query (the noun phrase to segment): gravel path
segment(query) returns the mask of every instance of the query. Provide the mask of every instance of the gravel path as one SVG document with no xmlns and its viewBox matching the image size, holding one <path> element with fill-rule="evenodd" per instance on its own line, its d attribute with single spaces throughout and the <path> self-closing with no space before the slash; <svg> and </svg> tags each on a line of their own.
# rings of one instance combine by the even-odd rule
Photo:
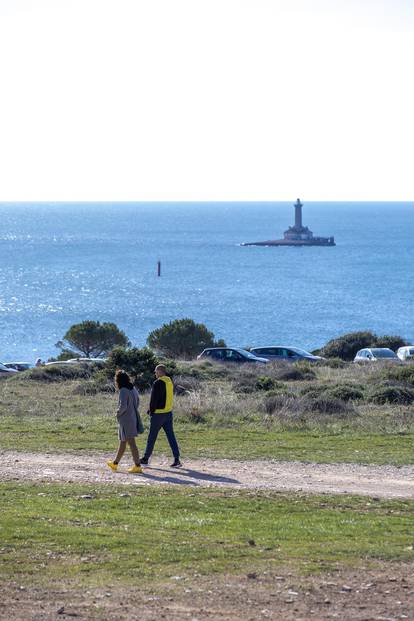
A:
<svg viewBox="0 0 414 621">
<path fill-rule="evenodd" d="M 90 483 L 94 484 L 143 485 L 163 484 L 202 487 L 216 487 L 286 491 L 300 491 L 310 493 L 345 493 L 387 498 L 414 498 L 414 465 L 398 467 L 351 464 L 323 464 L 271 461 L 199 460 L 185 460 L 183 468 L 177 470 L 169 467 L 169 461 L 164 457 L 155 457 L 141 475 L 128 475 L 129 457 L 122 463 L 118 472 L 114 473 L 105 465 L 108 456 L 93 454 L 56 454 L 22 453 L 2 451 L 0 455 L 0 480 Z"/>
</svg>

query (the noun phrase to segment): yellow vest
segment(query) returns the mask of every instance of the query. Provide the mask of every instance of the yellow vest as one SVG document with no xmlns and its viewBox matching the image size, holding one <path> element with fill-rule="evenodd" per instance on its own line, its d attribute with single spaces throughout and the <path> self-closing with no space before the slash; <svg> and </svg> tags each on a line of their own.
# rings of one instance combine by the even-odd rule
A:
<svg viewBox="0 0 414 621">
<path fill-rule="evenodd" d="M 173 399 L 173 383 L 168 376 L 162 376 L 158 379 L 165 383 L 166 393 L 166 400 L 164 408 L 155 409 L 154 413 L 166 413 L 172 411 Z"/>
</svg>

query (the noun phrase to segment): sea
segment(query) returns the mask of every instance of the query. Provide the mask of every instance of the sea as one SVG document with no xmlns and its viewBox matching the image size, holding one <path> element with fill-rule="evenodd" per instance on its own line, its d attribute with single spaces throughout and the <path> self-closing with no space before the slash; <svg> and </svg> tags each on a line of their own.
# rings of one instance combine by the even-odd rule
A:
<svg viewBox="0 0 414 621">
<path fill-rule="evenodd" d="M 0 203 L 0 361 L 32 361 L 36 358 L 48 359 L 60 353 L 55 345 L 72 325 L 87 319 L 114 323 L 124 331 L 134 346 L 143 347 L 150 331 L 174 319 L 187 318 L 203 323 L 219 338 L 232 346 L 294 345 L 310 350 L 320 347 L 330 339 L 351 331 L 370 330 L 380 334 L 397 334 L 414 342 L 414 203 L 303 202 L 303 224 L 319 236 L 335 236 L 335 247 L 269 247 L 241 246 L 243 242 L 282 238 L 284 230 L 294 223 L 293 202 L 257 203 Z"/>
</svg>

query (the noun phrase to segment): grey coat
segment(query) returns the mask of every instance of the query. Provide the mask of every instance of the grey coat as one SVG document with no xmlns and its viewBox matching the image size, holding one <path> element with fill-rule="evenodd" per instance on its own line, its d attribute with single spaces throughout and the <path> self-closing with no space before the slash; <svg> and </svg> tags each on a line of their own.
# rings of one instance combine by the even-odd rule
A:
<svg viewBox="0 0 414 621">
<path fill-rule="evenodd" d="M 139 397 L 138 392 L 135 387 L 131 390 L 124 387 L 119 390 L 119 399 L 117 411 L 117 415 L 119 430 L 119 440 L 124 441 L 138 435 L 137 426 L 137 418 L 139 402 Z"/>
</svg>

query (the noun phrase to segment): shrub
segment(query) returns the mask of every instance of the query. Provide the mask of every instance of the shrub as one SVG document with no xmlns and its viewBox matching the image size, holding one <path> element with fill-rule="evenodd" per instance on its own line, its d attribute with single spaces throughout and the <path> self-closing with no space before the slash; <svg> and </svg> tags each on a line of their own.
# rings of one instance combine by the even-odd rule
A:
<svg viewBox="0 0 414 621">
<path fill-rule="evenodd" d="M 376 341 L 376 335 L 368 331 L 357 332 L 349 333 L 335 339 L 330 340 L 320 351 L 320 355 L 329 358 L 338 358 L 349 361 L 353 360 L 358 350 L 374 345 Z"/>
<path fill-rule="evenodd" d="M 201 380 L 211 380 L 224 378 L 230 375 L 230 370 L 228 366 L 217 362 L 212 362 L 208 360 L 203 360 L 192 363 L 188 363 L 181 361 L 176 361 L 176 373 L 183 376 L 187 376 L 197 378 Z"/>
<path fill-rule="evenodd" d="M 59 364 L 35 368 L 28 370 L 25 374 L 25 378 L 36 381 L 52 382 L 70 380 L 79 379 L 83 378 L 88 379 L 93 375 L 94 371 L 93 367 L 89 365 L 76 364 L 70 365 L 60 365 Z"/>
<path fill-rule="evenodd" d="M 397 335 L 385 335 L 383 336 L 378 336 L 375 345 L 377 347 L 384 347 L 389 348 L 395 352 L 398 348 L 408 344 L 403 338 Z"/>
<path fill-rule="evenodd" d="M 106 366 L 106 377 L 113 378 L 117 369 L 123 369 L 132 376 L 137 387 L 141 390 L 146 390 L 151 386 L 154 380 L 154 370 L 159 361 L 149 348 L 132 348 L 126 349 L 118 347 L 111 352 L 108 358 Z M 172 364 L 168 365 L 168 361 L 164 361 L 168 374 L 172 368 Z"/>
<path fill-rule="evenodd" d="M 196 323 L 191 319 L 185 318 L 172 321 L 151 332 L 147 338 L 147 344 L 152 348 L 169 356 L 187 359 L 191 358 L 198 354 L 204 349 L 215 345 L 214 334 L 208 330 L 204 324 Z M 220 341 L 220 346 L 224 346 L 222 341 Z"/>
<path fill-rule="evenodd" d="M 329 358 L 325 360 L 324 360 L 319 363 L 321 366 L 325 366 L 332 369 L 343 368 L 346 366 L 346 362 L 343 360 L 339 358 Z"/>
<path fill-rule="evenodd" d="M 368 331 L 357 332 L 349 333 L 335 339 L 331 340 L 323 347 L 319 351 L 320 355 L 327 358 L 338 358 L 349 361 L 353 360 L 358 350 L 367 347 L 389 347 L 395 349 L 405 344 L 405 340 L 398 336 L 380 336 Z"/>
<path fill-rule="evenodd" d="M 174 376 L 174 386 L 177 394 L 181 394 L 185 392 L 192 392 L 200 390 L 201 386 L 201 382 L 198 378 L 190 376 Z"/>
<path fill-rule="evenodd" d="M 349 413 L 352 411 L 349 405 L 345 402 L 339 399 L 330 396 L 326 394 L 318 397 L 314 399 L 304 400 L 303 405 L 304 409 L 309 411 L 322 413 L 323 414 L 342 414 Z"/>
<path fill-rule="evenodd" d="M 335 399 L 338 399 L 343 401 L 347 401 L 360 400 L 364 398 L 363 390 L 355 386 L 349 385 L 343 385 L 339 385 L 332 387 L 327 391 L 327 395 Z"/>
<path fill-rule="evenodd" d="M 256 389 L 259 390 L 269 391 L 275 388 L 277 383 L 276 384 L 275 380 L 270 377 L 266 376 L 262 376 L 257 378 L 256 383 Z"/>
<path fill-rule="evenodd" d="M 331 388 L 331 384 L 310 384 L 312 385 L 305 386 L 300 390 L 300 394 L 309 398 L 316 398 L 327 392 Z"/>
<path fill-rule="evenodd" d="M 409 388 L 397 385 L 379 385 L 372 390 L 366 399 L 370 402 L 383 405 L 387 403 L 408 405 L 414 402 L 414 389 Z"/>
<path fill-rule="evenodd" d="M 276 370 L 275 375 L 278 380 L 287 381 L 300 381 L 311 380 L 316 378 L 315 372 L 310 369 L 303 371 L 293 366 L 289 366 L 291 367 L 280 368 Z"/>
<path fill-rule="evenodd" d="M 98 391 L 96 383 L 92 381 L 85 381 L 83 382 L 78 384 L 74 387 L 72 391 L 74 395 L 93 395 L 97 394 Z"/>
<path fill-rule="evenodd" d="M 376 377 L 383 380 L 391 380 L 395 382 L 401 382 L 413 385 L 414 387 L 414 364 L 410 364 L 406 366 L 390 366 L 384 367 L 377 372 Z"/>
<path fill-rule="evenodd" d="M 278 393 L 271 393 L 271 392 L 267 394 L 262 403 L 262 408 L 267 414 L 271 415 L 278 411 L 288 408 L 293 410 L 297 410 L 297 404 L 298 400 L 294 395 Z"/>
</svg>

